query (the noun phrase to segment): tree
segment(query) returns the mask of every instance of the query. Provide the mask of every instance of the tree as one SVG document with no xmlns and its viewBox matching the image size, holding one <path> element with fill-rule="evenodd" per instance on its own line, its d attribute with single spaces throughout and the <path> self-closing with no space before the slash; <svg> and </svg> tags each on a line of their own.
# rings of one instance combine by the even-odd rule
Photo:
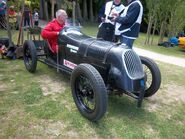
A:
<svg viewBox="0 0 185 139">
<path fill-rule="evenodd" d="M 148 16 L 148 22 L 147 35 L 145 41 L 145 45 L 149 44 L 151 35 L 152 28 L 155 18 L 156 18 L 157 4 L 154 3 L 156 2 L 152 0 L 148 0 L 147 3 L 147 7 L 149 10 L 147 18 Z"/>
<path fill-rule="evenodd" d="M 90 6 L 89 11 L 90 20 L 92 23 L 94 18 L 93 13 L 93 2 L 94 1 L 90 0 L 89 1 L 90 5 L 89 3 Z"/>
<path fill-rule="evenodd" d="M 83 18 L 86 22 L 88 18 L 88 16 L 87 13 L 88 15 L 87 8 L 87 0 L 83 0 Z"/>
<path fill-rule="evenodd" d="M 178 32 L 182 31 L 185 26 L 185 10 L 184 12 L 185 6 L 185 1 L 183 0 L 176 0 L 176 2 L 172 5 L 169 17 L 168 32 L 168 36 L 169 38 L 173 36 L 175 36 L 179 33 Z"/>
<path fill-rule="evenodd" d="M 54 10 L 55 12 L 54 8 L 56 1 L 57 0 L 50 0 L 51 6 L 52 6 L 51 11 L 51 18 L 54 19 L 54 12 L 55 14 Z"/>
<path fill-rule="evenodd" d="M 169 1 L 163 0 L 158 0 L 154 1 L 152 0 L 148 0 L 147 3 L 147 7 L 149 11 L 148 16 L 148 25 L 147 36 L 145 42 L 145 44 L 149 44 L 150 43 L 150 39 L 151 33 L 152 32 L 152 37 L 157 29 L 159 33 L 159 38 L 158 43 L 162 43 L 165 36 L 165 35 L 169 37 L 175 36 L 180 30 L 182 30 L 185 25 L 185 19 L 184 21 L 185 15 L 185 10 L 184 12 L 185 5 L 185 1 L 183 0 L 175 0 L 177 1 L 171 0 L 167 0 Z M 153 40 L 153 38 L 151 41 L 152 44 Z M 153 32 L 151 31 L 153 30 Z"/>
</svg>

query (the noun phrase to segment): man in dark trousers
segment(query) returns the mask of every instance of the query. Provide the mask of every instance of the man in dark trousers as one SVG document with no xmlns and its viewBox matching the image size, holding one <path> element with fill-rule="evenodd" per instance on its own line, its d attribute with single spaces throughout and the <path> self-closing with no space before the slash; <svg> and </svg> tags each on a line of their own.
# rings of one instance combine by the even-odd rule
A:
<svg viewBox="0 0 185 139">
<path fill-rule="evenodd" d="M 114 33 L 115 25 L 114 27 L 114 22 L 111 21 L 112 17 L 113 18 L 112 14 L 114 13 L 119 14 L 124 10 L 125 7 L 122 3 L 121 5 L 121 0 L 112 0 L 114 1 L 110 1 L 105 4 L 105 10 L 104 14 L 101 18 L 101 22 L 102 21 L 99 26 L 99 30 L 97 36 L 97 38 L 101 38 L 108 41 L 113 41 Z"/>
<path fill-rule="evenodd" d="M 117 14 L 113 14 L 115 18 L 111 20 L 116 22 L 115 32 L 116 31 L 117 33 L 118 31 L 121 36 L 120 41 L 124 44 L 128 46 L 128 47 L 132 49 L 133 43 L 135 39 L 139 36 L 140 25 L 142 20 L 143 11 L 143 7 L 140 1 L 138 0 L 127 0 L 127 5 L 124 10 L 124 11 L 121 15 Z"/>
<path fill-rule="evenodd" d="M 24 16 L 23 14 L 24 18 L 24 26 L 28 26 L 26 25 L 30 26 L 30 16 L 31 12 L 28 6 L 29 5 L 25 5 L 24 12 Z"/>
</svg>

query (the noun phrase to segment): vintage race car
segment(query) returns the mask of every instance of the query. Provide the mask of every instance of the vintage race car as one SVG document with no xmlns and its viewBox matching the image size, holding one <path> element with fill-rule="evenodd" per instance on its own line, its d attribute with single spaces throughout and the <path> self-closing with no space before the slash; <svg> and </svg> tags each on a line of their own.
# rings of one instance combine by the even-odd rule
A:
<svg viewBox="0 0 185 139">
<path fill-rule="evenodd" d="M 26 69 L 30 72 L 35 72 L 37 65 L 37 61 L 39 61 L 55 68 L 59 71 L 67 73 L 71 76 L 70 80 L 71 84 L 71 91 L 76 105 L 81 114 L 88 119 L 92 121 L 97 121 L 102 118 L 105 113 L 107 109 L 108 97 L 109 94 L 126 94 L 138 100 L 137 106 L 140 107 L 144 97 L 149 97 L 156 93 L 160 87 L 161 81 L 161 76 L 160 71 L 158 67 L 154 61 L 145 57 L 138 56 L 135 51 L 121 44 L 118 44 L 90 37 L 82 33 L 79 28 L 71 27 L 65 27 L 60 33 L 58 39 L 59 48 L 58 53 L 54 55 L 50 50 L 50 47 L 47 41 L 41 41 L 39 46 L 38 41 L 26 40 L 24 44 L 23 49 L 24 61 Z"/>
</svg>

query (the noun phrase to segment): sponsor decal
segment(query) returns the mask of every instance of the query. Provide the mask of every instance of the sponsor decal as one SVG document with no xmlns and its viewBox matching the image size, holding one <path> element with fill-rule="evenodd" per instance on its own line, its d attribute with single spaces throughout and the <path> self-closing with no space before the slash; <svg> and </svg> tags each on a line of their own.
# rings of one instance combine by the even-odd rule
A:
<svg viewBox="0 0 185 139">
<path fill-rule="evenodd" d="M 78 51 L 79 48 L 73 45 L 67 44 L 67 48 L 68 48 Z"/>
<path fill-rule="evenodd" d="M 84 35 L 80 32 L 75 30 L 71 30 L 69 29 L 65 32 L 63 32 L 63 35 L 73 34 L 80 35 L 78 36 Z"/>
<path fill-rule="evenodd" d="M 74 69 L 77 65 L 69 61 L 64 59 L 63 63 L 65 64 L 63 65 L 71 69 Z"/>
<path fill-rule="evenodd" d="M 72 49 L 70 49 L 70 52 L 73 53 L 77 53 L 77 51 Z"/>
</svg>

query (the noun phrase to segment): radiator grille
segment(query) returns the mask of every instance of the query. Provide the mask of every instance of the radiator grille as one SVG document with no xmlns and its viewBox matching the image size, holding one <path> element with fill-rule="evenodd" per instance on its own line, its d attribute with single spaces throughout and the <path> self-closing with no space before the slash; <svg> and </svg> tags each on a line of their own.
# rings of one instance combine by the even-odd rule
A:
<svg viewBox="0 0 185 139">
<path fill-rule="evenodd" d="M 125 64 L 125 68 L 128 74 L 132 79 L 141 78 L 144 76 L 143 68 L 139 57 L 133 50 L 127 50 L 123 55 L 123 60 Z"/>
</svg>

